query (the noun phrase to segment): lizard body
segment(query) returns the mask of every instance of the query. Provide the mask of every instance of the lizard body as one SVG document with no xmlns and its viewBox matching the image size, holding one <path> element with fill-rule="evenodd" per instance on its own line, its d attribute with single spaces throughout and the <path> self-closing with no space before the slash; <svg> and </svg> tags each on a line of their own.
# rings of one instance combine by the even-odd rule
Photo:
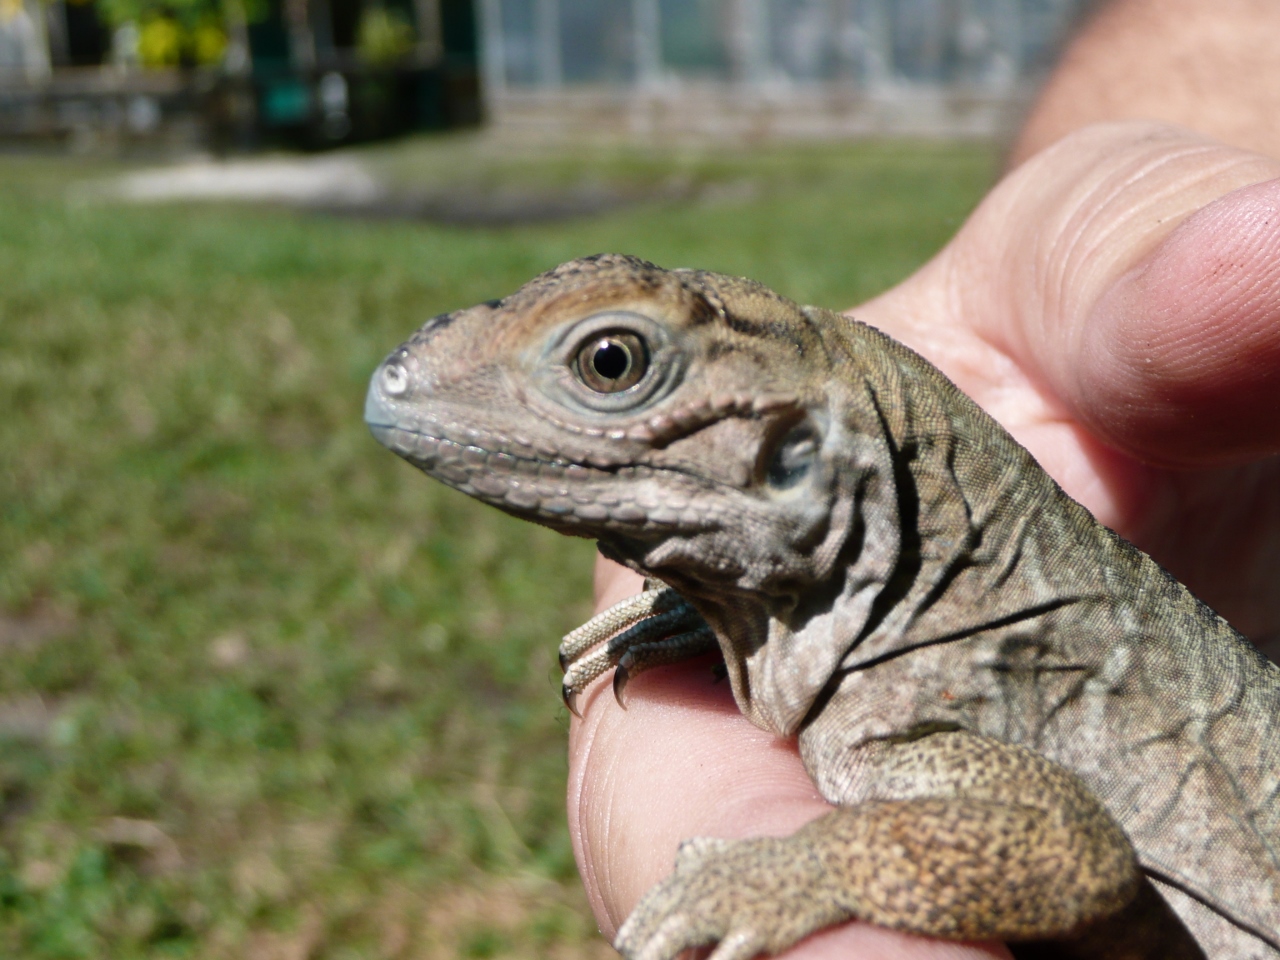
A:
<svg viewBox="0 0 1280 960">
<path fill-rule="evenodd" d="M 1280 670 L 1157 565 L 1070 499 L 1007 433 L 926 360 L 872 328 L 826 310 L 796 305 L 755 282 L 608 255 L 563 264 L 505 299 L 433 319 L 382 364 L 371 383 L 365 418 L 381 442 L 442 481 L 518 516 L 598 541 L 603 553 L 665 583 L 565 638 L 567 693 L 615 665 L 617 678 L 719 645 L 739 708 L 758 726 L 797 740 L 807 770 L 836 811 L 783 841 L 697 841 L 683 847 L 675 875 L 650 892 L 618 935 L 627 957 L 668 958 L 687 946 L 719 940 L 718 960 L 781 949 L 814 929 L 853 916 L 930 935 L 1061 941 L 1068 952 L 1019 956 L 1280 958 Z"/>
</svg>

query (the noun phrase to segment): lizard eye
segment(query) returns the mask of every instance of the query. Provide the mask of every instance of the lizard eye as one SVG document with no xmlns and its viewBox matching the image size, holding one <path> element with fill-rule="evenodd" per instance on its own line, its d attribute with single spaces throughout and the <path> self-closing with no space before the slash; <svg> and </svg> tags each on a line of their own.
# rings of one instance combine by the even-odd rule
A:
<svg viewBox="0 0 1280 960">
<path fill-rule="evenodd" d="M 580 380 L 592 391 L 603 394 L 617 393 L 631 388 L 643 378 L 649 367 L 648 349 L 641 337 L 629 332 L 615 331 L 592 337 L 577 352 L 574 363 L 574 369 Z"/>
</svg>

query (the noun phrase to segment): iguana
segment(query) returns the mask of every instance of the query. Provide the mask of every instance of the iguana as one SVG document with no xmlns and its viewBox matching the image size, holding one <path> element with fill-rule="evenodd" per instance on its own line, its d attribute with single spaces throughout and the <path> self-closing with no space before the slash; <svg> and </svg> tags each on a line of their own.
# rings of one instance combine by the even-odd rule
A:
<svg viewBox="0 0 1280 960">
<path fill-rule="evenodd" d="M 853 917 L 930 936 L 1014 941 L 1017 956 L 1280 958 L 1280 670 L 1166 572 L 1067 496 L 1011 436 L 923 358 L 875 329 L 832 311 L 792 303 L 757 282 L 694 270 L 665 270 L 631 256 L 601 255 L 564 263 L 505 298 L 430 319 L 374 373 L 364 414 L 377 440 L 439 480 L 514 515 L 598 542 L 602 552 L 651 578 L 645 590 L 568 635 L 561 649 L 568 698 L 613 666 L 616 687 L 641 670 L 719 648 L 738 706 L 757 726 L 797 741 L 805 767 L 834 810 L 785 839 L 695 840 L 682 845 L 674 873 L 647 894 L 619 932 L 616 946 L 631 960 L 666 960 L 689 946 L 719 942 L 714 960 L 738 960 L 783 949 L 814 930 Z"/>
</svg>

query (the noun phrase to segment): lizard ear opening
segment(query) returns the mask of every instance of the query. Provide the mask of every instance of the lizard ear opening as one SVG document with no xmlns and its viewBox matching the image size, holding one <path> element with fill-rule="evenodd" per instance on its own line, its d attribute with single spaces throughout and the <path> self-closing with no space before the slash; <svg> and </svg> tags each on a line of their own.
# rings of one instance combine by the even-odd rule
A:
<svg viewBox="0 0 1280 960">
<path fill-rule="evenodd" d="M 807 419 L 794 425 L 782 435 L 770 452 L 767 447 L 764 468 L 764 478 L 769 487 L 776 491 L 785 491 L 795 488 L 808 476 L 817 460 L 821 445 L 821 439 L 816 424 Z"/>
</svg>

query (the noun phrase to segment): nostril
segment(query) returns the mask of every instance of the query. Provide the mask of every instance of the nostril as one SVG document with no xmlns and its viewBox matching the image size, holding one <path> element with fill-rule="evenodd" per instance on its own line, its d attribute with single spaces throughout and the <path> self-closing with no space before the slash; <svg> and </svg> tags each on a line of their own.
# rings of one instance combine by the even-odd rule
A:
<svg viewBox="0 0 1280 960">
<path fill-rule="evenodd" d="M 388 396 L 399 396 L 406 391 L 408 384 L 408 375 L 404 368 L 398 364 L 393 363 L 385 366 L 382 373 L 383 389 Z"/>
</svg>

